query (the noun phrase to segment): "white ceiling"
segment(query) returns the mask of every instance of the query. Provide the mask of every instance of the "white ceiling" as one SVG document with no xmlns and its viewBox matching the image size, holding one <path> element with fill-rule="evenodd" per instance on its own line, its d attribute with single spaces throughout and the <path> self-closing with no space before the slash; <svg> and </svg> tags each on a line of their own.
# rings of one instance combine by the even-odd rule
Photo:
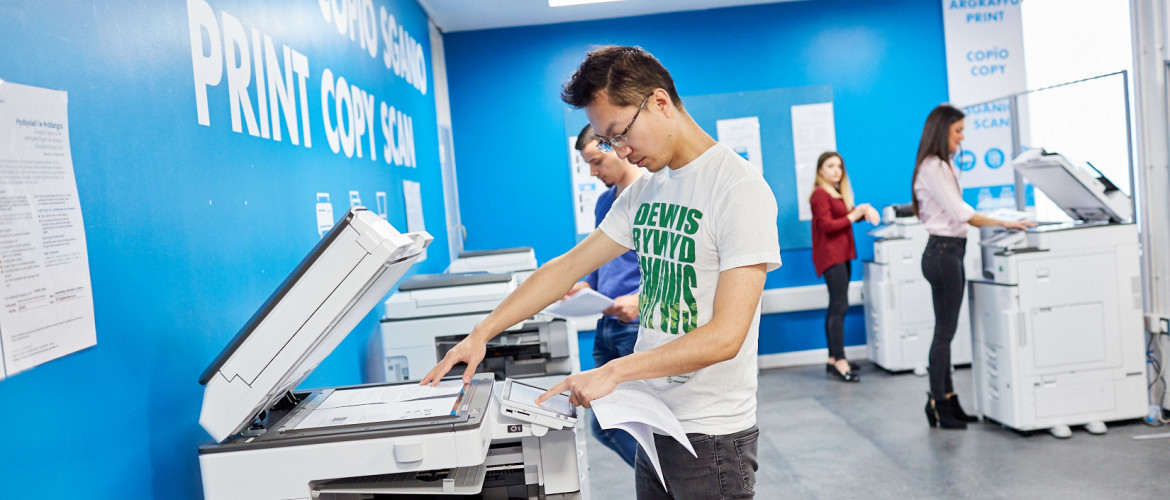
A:
<svg viewBox="0 0 1170 500">
<path fill-rule="evenodd" d="M 746 5 L 774 3 L 797 0 L 625 0 L 594 4 L 559 7 L 549 7 L 548 0 L 418 0 L 433 22 L 444 32 L 467 31 L 507 27 L 539 25 L 645 15 L 652 14 L 710 9 Z"/>
</svg>

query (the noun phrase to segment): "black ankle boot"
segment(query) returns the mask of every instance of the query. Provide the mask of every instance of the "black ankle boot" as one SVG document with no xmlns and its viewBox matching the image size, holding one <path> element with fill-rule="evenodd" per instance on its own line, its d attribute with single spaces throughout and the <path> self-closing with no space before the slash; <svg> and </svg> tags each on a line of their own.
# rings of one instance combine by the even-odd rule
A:
<svg viewBox="0 0 1170 500">
<path fill-rule="evenodd" d="M 959 420 L 953 413 L 948 404 L 936 404 L 935 400 L 930 398 L 928 394 L 928 399 L 925 408 L 928 421 L 931 427 L 939 426 L 944 429 L 966 429 L 967 425 L 965 421 Z"/>
<path fill-rule="evenodd" d="M 979 421 L 979 417 L 968 415 L 961 407 L 957 394 L 954 394 L 947 398 L 947 402 L 946 402 L 955 418 L 961 421 L 971 423 Z"/>
</svg>

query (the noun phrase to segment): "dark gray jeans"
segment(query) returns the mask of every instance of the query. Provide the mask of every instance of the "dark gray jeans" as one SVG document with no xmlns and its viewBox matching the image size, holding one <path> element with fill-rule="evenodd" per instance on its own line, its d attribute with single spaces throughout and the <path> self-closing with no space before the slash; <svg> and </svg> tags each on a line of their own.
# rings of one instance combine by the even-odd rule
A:
<svg viewBox="0 0 1170 500">
<path fill-rule="evenodd" d="M 688 437 L 697 455 L 693 457 L 683 446 L 669 436 L 655 435 L 655 441 L 667 487 L 665 491 L 643 447 L 638 447 L 635 468 L 635 481 L 638 500 L 668 499 L 681 500 L 733 499 L 754 498 L 755 477 L 758 466 L 757 456 L 759 432 L 757 425 L 746 430 L 728 435 L 715 436 L 691 433 Z"/>
</svg>

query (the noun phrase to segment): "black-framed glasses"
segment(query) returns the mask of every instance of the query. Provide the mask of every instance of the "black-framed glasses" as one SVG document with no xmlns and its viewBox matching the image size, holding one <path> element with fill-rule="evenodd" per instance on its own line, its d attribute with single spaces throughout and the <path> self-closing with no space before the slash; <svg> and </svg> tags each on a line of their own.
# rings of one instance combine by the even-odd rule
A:
<svg viewBox="0 0 1170 500">
<path fill-rule="evenodd" d="M 609 138 L 605 138 L 599 135 L 594 134 L 599 141 L 596 147 L 601 151 L 607 154 L 617 148 L 624 147 L 628 141 L 626 135 L 636 120 L 638 116 L 648 100 L 654 94 L 652 93 L 646 96 L 631 121 L 620 134 L 616 134 Z"/>
</svg>

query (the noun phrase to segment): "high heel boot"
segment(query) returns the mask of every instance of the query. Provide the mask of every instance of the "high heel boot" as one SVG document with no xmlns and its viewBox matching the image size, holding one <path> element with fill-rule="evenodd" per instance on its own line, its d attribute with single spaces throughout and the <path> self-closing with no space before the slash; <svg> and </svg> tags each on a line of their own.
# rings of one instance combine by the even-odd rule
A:
<svg viewBox="0 0 1170 500">
<path fill-rule="evenodd" d="M 944 429 L 966 429 L 967 425 L 965 421 L 959 420 L 953 413 L 949 404 L 936 404 L 935 400 L 930 398 L 928 393 L 928 399 L 926 403 L 925 410 L 930 427 L 938 426 Z"/>
<path fill-rule="evenodd" d="M 966 422 L 971 423 L 979 421 L 979 417 L 967 414 L 961 407 L 957 394 L 953 394 L 947 398 L 946 404 L 949 405 L 952 413 L 957 419 Z"/>
</svg>

